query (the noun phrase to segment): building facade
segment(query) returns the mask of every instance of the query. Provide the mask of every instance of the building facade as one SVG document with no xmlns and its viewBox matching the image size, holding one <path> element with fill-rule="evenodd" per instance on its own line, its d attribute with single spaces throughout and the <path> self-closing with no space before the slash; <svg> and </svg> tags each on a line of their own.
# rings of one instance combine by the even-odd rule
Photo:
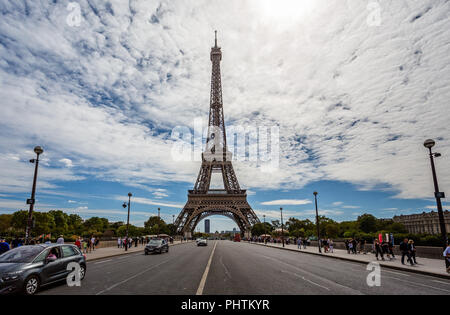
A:
<svg viewBox="0 0 450 315">
<path fill-rule="evenodd" d="M 205 233 L 209 234 L 210 232 L 210 221 L 211 220 L 207 219 L 203 222 L 205 222 Z"/>
<path fill-rule="evenodd" d="M 431 211 L 433 212 L 424 212 L 420 214 L 394 216 L 393 220 L 404 225 L 408 232 L 414 234 L 431 234 L 436 235 L 441 233 L 439 221 L 439 217 L 437 212 Z M 450 233 L 450 213 L 447 209 L 444 212 L 444 219 L 447 233 Z"/>
</svg>

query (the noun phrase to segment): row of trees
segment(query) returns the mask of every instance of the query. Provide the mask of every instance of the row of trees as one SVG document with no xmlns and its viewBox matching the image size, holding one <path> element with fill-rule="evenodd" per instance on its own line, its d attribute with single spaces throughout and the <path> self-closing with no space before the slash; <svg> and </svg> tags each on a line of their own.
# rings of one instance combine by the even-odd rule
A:
<svg viewBox="0 0 450 315">
<path fill-rule="evenodd" d="M 319 216 L 319 228 L 321 238 L 344 239 L 354 238 L 363 239 L 370 242 L 380 234 L 393 233 L 395 241 L 399 241 L 406 237 L 415 239 L 416 245 L 421 245 L 440 246 L 441 242 L 440 237 L 436 235 L 413 235 L 409 233 L 403 225 L 392 220 L 378 219 L 372 215 L 368 214 L 363 214 L 355 221 L 351 221 L 337 222 L 324 216 Z M 308 219 L 302 220 L 291 218 L 284 224 L 285 235 L 298 238 L 298 237 L 316 239 L 317 237 L 317 229 L 316 224 Z M 259 223 L 254 225 L 252 231 L 252 235 L 259 236 L 265 233 L 278 236 L 282 233 L 278 232 L 282 225 L 278 219 L 269 223 Z"/>
<path fill-rule="evenodd" d="M 68 239 L 74 238 L 78 236 L 85 237 L 89 237 L 92 235 L 99 237 L 109 238 L 121 236 L 122 237 L 126 235 L 126 224 L 123 222 L 109 222 L 107 218 L 93 217 L 85 220 L 76 214 L 68 214 L 60 210 L 54 210 L 47 212 L 33 212 L 33 228 L 31 232 L 31 237 L 37 237 L 50 234 L 52 238 L 56 238 L 61 235 Z M 24 236 L 27 223 L 28 211 L 22 210 L 9 214 L 0 214 L 0 236 L 5 237 L 22 237 Z M 129 236 L 138 236 L 164 234 L 174 235 L 176 231 L 173 224 L 167 224 L 160 217 L 151 217 L 145 222 L 144 227 L 138 227 L 130 224 L 129 229 Z"/>
</svg>

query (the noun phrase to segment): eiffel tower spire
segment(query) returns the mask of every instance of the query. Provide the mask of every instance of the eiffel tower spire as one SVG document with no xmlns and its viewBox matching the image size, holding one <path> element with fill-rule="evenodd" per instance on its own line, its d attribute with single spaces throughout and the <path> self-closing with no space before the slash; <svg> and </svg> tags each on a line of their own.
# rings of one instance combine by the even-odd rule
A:
<svg viewBox="0 0 450 315">
<path fill-rule="evenodd" d="M 188 201 L 178 217 L 175 223 L 178 232 L 189 236 L 201 220 L 212 215 L 221 215 L 226 216 L 234 220 L 240 228 L 242 233 L 249 233 L 252 225 L 259 222 L 259 220 L 251 208 L 246 199 L 247 195 L 245 190 L 241 190 L 232 163 L 232 153 L 227 150 L 226 133 L 224 119 L 221 74 L 220 63 L 222 59 L 222 52 L 218 44 L 216 30 L 215 35 L 215 46 L 211 48 L 211 57 L 212 67 L 211 84 L 210 107 L 207 140 L 205 150 L 202 155 L 202 164 L 193 190 L 190 190 L 188 194 Z M 221 173 L 224 185 L 224 189 L 210 189 L 212 173 Z"/>
</svg>

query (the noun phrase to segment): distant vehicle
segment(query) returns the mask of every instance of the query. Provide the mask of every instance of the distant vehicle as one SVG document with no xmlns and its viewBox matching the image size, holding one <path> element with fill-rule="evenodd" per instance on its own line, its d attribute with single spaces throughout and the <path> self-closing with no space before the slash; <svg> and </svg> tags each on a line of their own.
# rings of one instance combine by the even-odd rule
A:
<svg viewBox="0 0 450 315">
<path fill-rule="evenodd" d="M 205 239 L 201 239 L 197 240 L 197 246 L 207 246 L 207 240 Z"/>
<path fill-rule="evenodd" d="M 157 253 L 161 254 L 163 252 L 168 252 L 169 250 L 169 246 L 166 240 L 162 239 L 153 239 L 146 245 L 145 250 L 145 255 L 147 255 L 151 253 Z"/>
<path fill-rule="evenodd" d="M 80 267 L 80 279 L 83 280 L 86 273 L 86 258 L 75 245 L 65 244 L 38 244 L 40 245 L 23 246 L 13 249 L 1 255 L 0 256 L 0 294 L 21 293 L 28 295 L 33 295 L 42 287 L 60 281 L 65 280 L 71 271 L 67 269 L 68 264 L 72 262 L 78 263 Z"/>
<path fill-rule="evenodd" d="M 234 236 L 234 242 L 240 242 L 241 240 L 240 234 L 238 233 L 237 232 Z"/>
</svg>

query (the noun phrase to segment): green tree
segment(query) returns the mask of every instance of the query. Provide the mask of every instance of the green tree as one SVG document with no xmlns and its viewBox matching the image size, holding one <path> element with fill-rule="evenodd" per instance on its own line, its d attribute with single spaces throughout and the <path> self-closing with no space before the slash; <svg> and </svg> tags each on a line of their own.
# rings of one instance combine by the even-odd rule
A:
<svg viewBox="0 0 450 315">
<path fill-rule="evenodd" d="M 264 234 L 265 233 L 269 234 L 273 229 L 272 225 L 270 223 L 266 222 L 267 223 L 258 223 L 254 224 L 251 231 L 252 235 L 259 236 Z"/>
<path fill-rule="evenodd" d="M 11 221 L 11 223 L 14 229 L 21 231 L 25 231 L 27 224 L 28 215 L 28 211 L 22 210 L 21 210 L 13 213 Z"/>
<path fill-rule="evenodd" d="M 360 216 L 359 216 L 357 220 L 359 227 L 360 230 L 366 233 L 372 233 L 377 231 L 377 220 L 373 215 L 369 214 L 364 214 Z"/>
<path fill-rule="evenodd" d="M 67 234 L 68 230 L 68 220 L 69 216 L 67 214 L 60 210 L 52 210 L 48 212 L 53 218 L 55 225 L 53 229 L 52 234 L 59 235 L 63 235 Z"/>
<path fill-rule="evenodd" d="M 10 230 L 12 226 L 12 221 L 13 215 L 11 214 L 1 214 L 0 217 L 0 235 L 2 234 L 6 234 L 8 230 Z"/>
</svg>

